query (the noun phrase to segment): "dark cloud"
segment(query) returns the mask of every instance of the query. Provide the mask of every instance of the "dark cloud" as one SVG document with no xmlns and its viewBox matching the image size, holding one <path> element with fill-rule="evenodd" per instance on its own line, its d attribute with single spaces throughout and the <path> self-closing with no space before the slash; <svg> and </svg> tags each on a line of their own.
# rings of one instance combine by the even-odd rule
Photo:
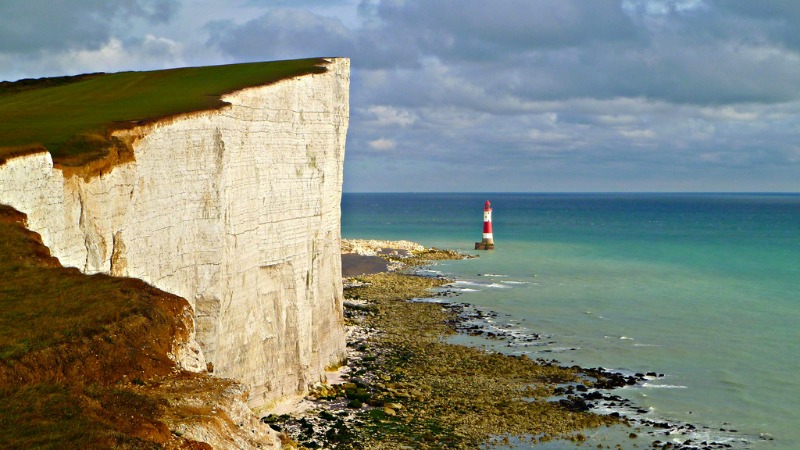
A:
<svg viewBox="0 0 800 450">
<path fill-rule="evenodd" d="M 174 14 L 178 5 L 178 0 L 80 0 L 70 1 L 30 0 L 4 0 L 0 5 L 0 52 L 22 54 L 43 51 L 55 51 L 67 49 L 96 49 L 108 42 L 112 35 L 112 28 L 114 20 L 127 21 L 140 18 L 153 23 L 168 21 Z"/>
<path fill-rule="evenodd" d="M 744 17 L 758 19 L 763 19 L 791 23 L 796 25 L 800 24 L 800 3 L 793 0 L 781 0 L 763 1 L 741 0 L 709 0 L 711 6 L 724 12 L 729 12 Z"/>
<path fill-rule="evenodd" d="M 762 22 L 761 16 L 780 17 L 789 11 L 768 8 L 755 18 L 730 15 L 731 6 L 724 11 L 714 8 L 713 4 L 679 8 L 676 1 L 660 15 L 645 14 L 653 8 L 643 8 L 635 15 L 624 9 L 622 2 L 458 1 L 425 2 L 421 1 L 383 1 L 377 8 L 385 36 L 416 36 L 412 41 L 422 56 L 434 57 L 449 64 L 465 79 L 479 79 L 482 86 L 492 85 L 528 100 L 547 100 L 576 97 L 610 98 L 636 97 L 680 103 L 719 104 L 746 102 L 776 102 L 797 98 L 800 84 L 800 64 L 795 56 L 782 50 L 784 39 L 778 40 L 771 24 Z M 796 26 L 790 35 L 794 40 L 800 35 Z M 787 6 L 794 14 L 800 8 Z M 758 8 L 741 6 L 741 10 Z M 652 2 L 639 2 L 646 7 Z"/>
<path fill-rule="evenodd" d="M 487 97 L 516 97 L 519 102 L 582 97 L 602 98 L 634 97 L 678 103 L 693 103 L 703 105 L 754 102 L 775 103 L 800 96 L 800 60 L 785 49 L 790 39 L 800 39 L 796 26 L 790 36 L 776 37 L 772 19 L 798 16 L 800 7 L 755 7 L 762 2 L 667 2 L 661 11 L 652 2 L 512 0 L 483 1 L 479 0 L 388 0 L 361 2 L 359 9 L 366 25 L 357 29 L 348 28 L 337 18 L 327 17 L 302 9 L 272 9 L 259 18 L 240 24 L 229 22 L 210 24 L 211 44 L 238 58 L 263 59 L 325 55 L 349 55 L 356 70 L 420 69 L 418 76 L 431 75 L 420 68 L 432 58 L 447 66 L 451 77 L 477 84 Z M 430 78 L 408 83 L 421 89 L 407 90 L 421 98 L 438 101 L 475 101 L 477 97 L 447 86 L 425 87 L 443 80 Z M 455 94 L 451 99 L 441 99 L 448 92 Z"/>
<path fill-rule="evenodd" d="M 388 33 L 410 34 L 417 37 L 417 42 L 425 51 L 442 58 L 467 59 L 493 59 L 500 55 L 518 55 L 532 50 L 574 47 L 589 43 L 638 41 L 641 36 L 631 20 L 623 11 L 618 0 L 601 0 L 589 2 L 577 0 L 562 0 L 555 2 L 544 0 L 496 0 L 491 2 L 478 0 L 442 0 L 434 2 L 419 0 L 404 1 L 392 0 L 381 2 L 376 9 L 377 14 L 385 25 Z"/>
<path fill-rule="evenodd" d="M 796 52 L 800 50 L 800 3 L 791 0 L 773 1 L 721 0 L 713 0 L 711 4 L 723 14 L 731 16 L 739 23 L 756 33 L 760 33 L 765 40 L 781 44 Z"/>
<path fill-rule="evenodd" d="M 339 19 L 321 16 L 305 10 L 281 8 L 271 10 L 259 17 L 241 24 L 236 24 L 232 21 L 215 21 L 206 26 L 211 36 L 208 43 L 239 59 L 277 59 L 300 58 L 315 56 L 339 56 L 352 54 L 355 47 L 355 42 L 352 34 Z"/>
<path fill-rule="evenodd" d="M 246 5 L 251 6 L 273 8 L 311 8 L 328 7 L 338 5 L 345 5 L 354 3 L 354 0 L 247 0 Z"/>
</svg>

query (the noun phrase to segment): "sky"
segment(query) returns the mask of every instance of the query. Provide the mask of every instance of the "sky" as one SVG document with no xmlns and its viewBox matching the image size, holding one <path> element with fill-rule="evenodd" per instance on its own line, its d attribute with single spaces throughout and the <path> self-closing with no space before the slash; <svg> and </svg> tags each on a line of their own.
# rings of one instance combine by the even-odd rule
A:
<svg viewBox="0 0 800 450">
<path fill-rule="evenodd" d="M 351 57 L 351 112 L 346 151 L 344 191 L 359 192 L 800 192 L 800 2 L 791 0 L 118 0 L 1 0 L 0 5 L 0 81 L 94 72 L 110 72 L 324 56 Z"/>
</svg>

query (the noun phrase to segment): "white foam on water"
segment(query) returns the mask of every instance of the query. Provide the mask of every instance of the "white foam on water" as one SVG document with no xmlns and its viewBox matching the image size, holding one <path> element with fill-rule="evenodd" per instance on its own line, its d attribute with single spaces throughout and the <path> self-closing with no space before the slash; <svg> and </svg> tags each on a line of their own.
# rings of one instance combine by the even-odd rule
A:
<svg viewBox="0 0 800 450">
<path fill-rule="evenodd" d="M 486 287 L 495 288 L 508 289 L 511 287 L 502 284 L 496 283 L 490 283 L 492 284 L 486 285 Z"/>
<path fill-rule="evenodd" d="M 481 274 L 481 276 L 488 277 L 508 277 L 508 275 L 498 274 L 487 273 L 485 274 Z"/>
<path fill-rule="evenodd" d="M 437 275 L 441 275 L 444 273 L 441 271 L 430 269 L 420 269 L 416 271 L 419 274 L 426 274 Z"/>
<path fill-rule="evenodd" d="M 654 384 L 645 382 L 641 384 L 642 387 L 656 389 L 687 389 L 687 386 L 678 385 L 658 384 Z"/>
<path fill-rule="evenodd" d="M 475 281 L 458 280 L 450 285 L 459 286 L 463 285 L 470 286 L 485 286 L 485 284 L 484 283 L 474 282 Z"/>
<path fill-rule="evenodd" d="M 508 284 L 517 285 L 521 285 L 530 284 L 530 282 L 524 281 L 504 280 L 502 280 L 501 283 Z"/>
</svg>

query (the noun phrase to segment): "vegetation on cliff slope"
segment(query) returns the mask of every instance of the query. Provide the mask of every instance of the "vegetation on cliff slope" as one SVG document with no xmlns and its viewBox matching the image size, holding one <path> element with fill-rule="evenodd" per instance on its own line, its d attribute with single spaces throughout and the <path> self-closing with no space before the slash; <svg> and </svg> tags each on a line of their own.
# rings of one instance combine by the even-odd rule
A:
<svg viewBox="0 0 800 450">
<path fill-rule="evenodd" d="M 141 122 L 194 111 L 213 109 L 225 105 L 219 98 L 223 94 L 247 87 L 268 84 L 284 79 L 306 74 L 325 72 L 324 59 L 311 59 L 187 68 L 144 72 L 126 72 L 110 74 L 91 74 L 69 77 L 0 83 L 0 164 L 4 158 L 46 147 L 56 162 L 66 165 L 77 165 L 103 156 L 106 149 L 120 144 L 111 141 L 110 133 L 115 129 L 126 128 Z"/>
<path fill-rule="evenodd" d="M 171 432 L 168 423 L 192 421 L 192 415 L 206 421 L 210 413 L 190 406 L 180 408 L 172 397 L 223 398 L 232 382 L 179 371 L 167 355 L 175 338 L 186 337 L 189 330 L 180 318 L 190 306 L 185 300 L 154 288 L 139 280 L 98 275 L 87 276 L 74 269 L 63 268 L 42 244 L 39 235 L 24 228 L 24 215 L 7 206 L 0 205 L 0 449 L 49 448 L 209 448 L 203 444 L 186 439 Z M 167 390 L 158 388 L 166 380 L 177 386 Z"/>
</svg>

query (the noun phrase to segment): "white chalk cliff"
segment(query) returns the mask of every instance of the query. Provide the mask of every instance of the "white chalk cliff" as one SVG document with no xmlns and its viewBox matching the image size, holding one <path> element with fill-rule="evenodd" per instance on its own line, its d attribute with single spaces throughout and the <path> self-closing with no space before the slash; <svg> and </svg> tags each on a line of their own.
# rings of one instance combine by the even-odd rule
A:
<svg viewBox="0 0 800 450">
<path fill-rule="evenodd" d="M 345 356 L 340 253 L 340 206 L 345 140 L 349 116 L 349 59 L 332 59 L 324 73 L 300 76 L 268 85 L 241 90 L 222 97 L 230 104 L 218 110 L 190 113 L 114 133 L 133 148 L 133 160 L 119 164 L 102 174 L 83 178 L 53 166 L 51 156 L 44 152 L 13 158 L 0 165 L 0 201 L 28 214 L 28 228 L 38 233 L 63 266 L 76 267 L 86 273 L 102 273 L 139 278 L 163 290 L 186 298 L 195 309 L 196 339 L 202 352 L 190 345 L 175 355 L 182 367 L 199 372 L 212 362 L 214 375 L 236 378 L 251 386 L 249 405 L 258 407 L 297 394 L 324 375 L 324 369 L 341 361 Z"/>
</svg>

